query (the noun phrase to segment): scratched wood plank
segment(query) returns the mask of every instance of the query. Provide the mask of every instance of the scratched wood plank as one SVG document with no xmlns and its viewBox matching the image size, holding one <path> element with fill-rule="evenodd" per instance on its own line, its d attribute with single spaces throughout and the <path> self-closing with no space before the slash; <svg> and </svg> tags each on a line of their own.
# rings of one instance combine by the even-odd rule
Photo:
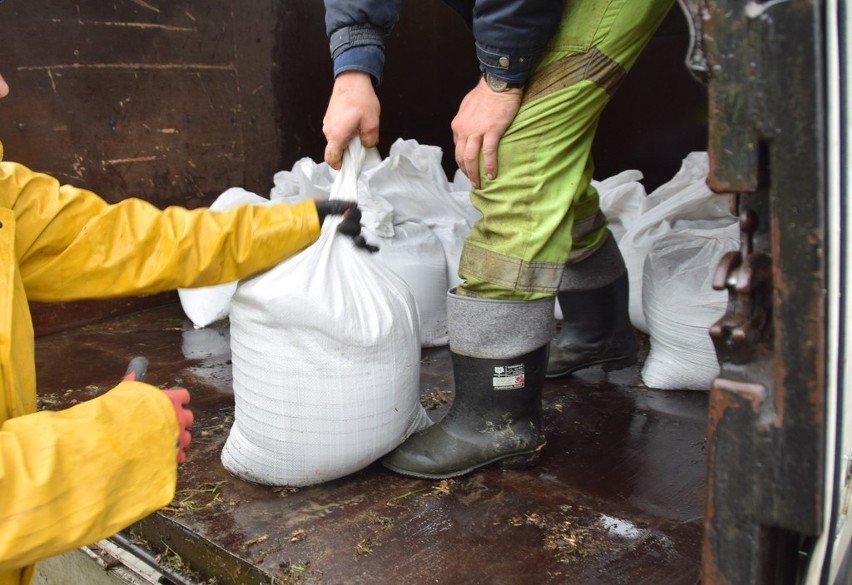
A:
<svg viewBox="0 0 852 585">
<path fill-rule="evenodd" d="M 0 7 L 0 69 L 13 87 L 11 95 L 0 103 L 0 136 L 8 158 L 54 175 L 62 181 L 93 190 L 111 202 L 135 195 L 162 207 L 179 204 L 191 208 L 210 204 L 223 190 L 236 185 L 267 195 L 275 171 L 280 170 L 280 135 L 277 129 L 278 107 L 271 78 L 276 67 L 274 50 L 280 8 L 271 3 L 243 5 L 233 0 L 86 0 L 78 2 L 7 0 Z M 81 313 L 93 321 L 116 312 L 116 303 L 92 304 L 34 309 L 37 327 L 53 331 L 64 322 L 77 324 Z M 119 304 L 122 311 L 148 306 L 151 300 Z"/>
<path fill-rule="evenodd" d="M 40 3 L 34 11 L 29 6 L 4 19 L 19 24 L 12 32 L 10 49 L 17 58 L 32 67 L 112 67 L 133 63 L 164 66 L 179 66 L 185 63 L 193 63 L 197 66 L 231 64 L 234 55 L 233 20 L 229 3 L 222 0 L 206 3 L 188 1 L 163 3 L 163 10 L 153 11 L 138 10 L 135 2 L 127 0 L 117 3 L 90 3 L 76 6 L 78 11 L 68 12 L 75 6 L 55 1 Z M 25 40 L 30 32 L 47 41 L 40 43 L 13 42 L 17 38 Z M 11 0 L 11 4 L 20 4 L 20 0 Z M 11 9 L 2 7 L 4 14 Z"/>
<path fill-rule="evenodd" d="M 116 0 L 107 2 L 100 0 L 77 0 L 73 2 L 65 2 L 49 0 L 37 2 L 13 2 L 16 15 L 26 14 L 38 19 L 77 20 L 110 20 L 121 21 L 134 19 L 173 24 L 189 21 L 194 21 L 207 3 L 203 2 L 190 3 L 183 1 L 161 0 Z"/>
<path fill-rule="evenodd" d="M 128 0 L 121 2 L 41 2 L 37 11 L 19 1 L 8 2 L 16 17 L 0 19 L 4 23 L 16 22 L 8 35 L 11 56 L 3 61 L 14 64 L 9 76 L 14 91 L 7 103 L 17 121 L 9 132 L 7 116 L 3 115 L 3 138 L 8 155 L 68 182 L 93 189 L 111 201 L 139 195 L 161 206 L 179 204 L 191 207 L 206 204 L 227 187 L 243 184 L 243 121 L 230 2 L 222 1 L 145 2 Z M 26 42 L 31 36 L 45 39 L 42 43 Z"/>
<path fill-rule="evenodd" d="M 209 202 L 209 196 L 242 182 L 242 137 L 237 82 L 232 72 L 187 70 L 161 71 L 140 71 L 129 69 L 111 71 L 107 85 L 102 73 L 86 70 L 49 78 L 35 72 L 19 74 L 18 81 L 36 90 L 40 96 L 28 109 L 28 119 L 19 123 L 14 131 L 18 138 L 7 148 L 8 156 L 55 175 L 62 181 L 91 188 L 112 202 L 131 196 L 142 197 L 161 206 L 177 204 L 193 207 Z"/>
</svg>

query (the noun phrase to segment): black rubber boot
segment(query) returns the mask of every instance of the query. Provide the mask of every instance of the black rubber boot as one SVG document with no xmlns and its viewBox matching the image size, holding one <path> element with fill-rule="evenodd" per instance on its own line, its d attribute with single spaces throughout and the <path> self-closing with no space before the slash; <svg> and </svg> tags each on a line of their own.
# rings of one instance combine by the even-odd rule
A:
<svg viewBox="0 0 852 585">
<path fill-rule="evenodd" d="M 590 366 L 599 365 L 605 370 L 615 370 L 633 365 L 637 362 L 639 347 L 629 316 L 629 280 L 623 261 L 612 237 L 598 252 L 576 267 L 566 267 L 566 272 L 570 272 L 571 279 L 563 279 L 563 284 L 567 283 L 570 289 L 560 291 L 557 296 L 563 316 L 561 331 L 551 343 L 546 378 L 560 377 Z M 605 284 L 599 285 L 608 278 L 612 281 Z"/>
<path fill-rule="evenodd" d="M 498 461 L 505 467 L 524 467 L 536 464 L 545 442 L 541 418 L 541 395 L 548 353 L 547 342 L 553 331 L 553 299 L 541 301 L 496 301 L 451 295 L 448 301 L 450 339 L 455 385 L 455 398 L 446 416 L 438 423 L 414 435 L 381 461 L 390 470 L 409 476 L 439 479 L 458 476 Z"/>
</svg>

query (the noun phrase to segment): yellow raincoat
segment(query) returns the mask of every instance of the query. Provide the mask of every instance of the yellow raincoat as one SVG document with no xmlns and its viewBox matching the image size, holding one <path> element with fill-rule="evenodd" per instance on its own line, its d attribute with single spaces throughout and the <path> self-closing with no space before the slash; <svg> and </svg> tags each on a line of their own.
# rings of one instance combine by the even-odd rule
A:
<svg viewBox="0 0 852 585">
<path fill-rule="evenodd" d="M 29 584 L 35 561 L 105 538 L 169 503 L 175 493 L 177 421 L 170 400 L 157 388 L 140 382 L 122 382 L 103 396 L 59 412 L 36 412 L 36 399 L 33 328 L 27 300 L 62 301 L 142 294 L 232 281 L 270 267 L 316 241 L 320 228 L 313 200 L 294 205 L 248 206 L 221 213 L 172 207 L 162 211 L 138 198 L 111 205 L 89 191 L 60 185 L 55 179 L 3 161 L 0 143 L 0 585 Z"/>
</svg>

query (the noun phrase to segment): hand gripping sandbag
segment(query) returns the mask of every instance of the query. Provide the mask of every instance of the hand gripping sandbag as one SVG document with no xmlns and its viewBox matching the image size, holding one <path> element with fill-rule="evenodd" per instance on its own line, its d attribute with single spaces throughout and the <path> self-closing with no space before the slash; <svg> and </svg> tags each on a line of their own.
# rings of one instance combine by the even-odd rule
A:
<svg viewBox="0 0 852 585">
<path fill-rule="evenodd" d="M 220 458 L 228 471 L 239 477 L 259 484 L 301 486 L 325 482 L 358 471 L 398 446 L 407 436 L 430 423 L 419 401 L 420 346 L 416 305 L 405 283 L 371 254 L 354 246 L 352 239 L 336 232 L 339 218 L 327 217 L 318 242 L 266 273 L 240 283 L 233 298 L 230 318 L 235 408 L 235 420 Z M 344 155 L 343 167 L 332 188 L 331 199 L 356 200 L 364 149 L 356 138 Z"/>
</svg>

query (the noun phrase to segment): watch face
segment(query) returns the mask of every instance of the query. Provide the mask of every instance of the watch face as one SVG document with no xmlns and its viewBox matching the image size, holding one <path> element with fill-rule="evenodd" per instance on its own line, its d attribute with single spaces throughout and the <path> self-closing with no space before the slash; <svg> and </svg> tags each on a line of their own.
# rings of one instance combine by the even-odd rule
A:
<svg viewBox="0 0 852 585">
<path fill-rule="evenodd" d="M 486 81 L 488 85 L 492 90 L 500 92 L 505 91 L 508 87 L 508 82 L 498 79 L 494 77 L 489 74 L 486 74 Z"/>
</svg>

